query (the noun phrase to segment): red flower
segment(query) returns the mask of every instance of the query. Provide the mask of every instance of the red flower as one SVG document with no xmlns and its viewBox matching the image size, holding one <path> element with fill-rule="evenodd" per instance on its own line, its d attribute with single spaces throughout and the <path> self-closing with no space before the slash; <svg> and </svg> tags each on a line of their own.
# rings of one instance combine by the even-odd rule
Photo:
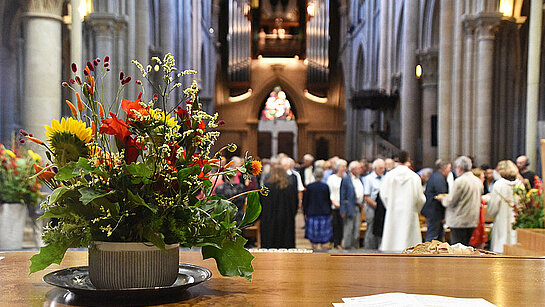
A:
<svg viewBox="0 0 545 307">
<path fill-rule="evenodd" d="M 102 120 L 102 125 L 99 130 L 101 133 L 105 133 L 110 135 L 114 135 L 120 140 L 124 142 L 128 139 L 131 134 L 129 130 L 128 131 L 128 126 L 122 119 L 118 119 L 114 113 L 110 112 L 111 118 L 106 119 Z"/>
<path fill-rule="evenodd" d="M 206 128 L 204 121 L 200 120 L 202 121 L 200 122 L 198 128 L 202 130 L 205 130 Z"/>
<path fill-rule="evenodd" d="M 136 162 L 137 158 L 138 158 L 139 152 L 142 148 L 142 144 L 138 142 L 136 142 L 136 138 L 134 138 L 128 137 L 126 145 L 126 155 L 125 159 L 127 164 L 130 164 Z"/>
<path fill-rule="evenodd" d="M 46 170 L 37 177 L 45 181 L 50 181 L 56 175 L 54 172 L 47 170 Z M 43 170 L 43 168 L 35 164 L 33 164 L 34 168 L 37 174 Z"/>
<path fill-rule="evenodd" d="M 144 107 L 140 104 L 141 100 L 142 92 L 140 92 L 136 100 L 134 101 L 123 99 L 121 104 L 122 108 L 127 114 L 127 119 L 138 120 L 137 116 L 132 110 L 136 111 L 143 116 L 148 116 L 149 114 L 149 107 Z"/>
<path fill-rule="evenodd" d="M 190 117 L 191 117 L 186 109 L 179 107 L 178 106 L 175 110 L 176 113 L 185 126 L 186 126 L 189 128 L 191 124 Z"/>
</svg>

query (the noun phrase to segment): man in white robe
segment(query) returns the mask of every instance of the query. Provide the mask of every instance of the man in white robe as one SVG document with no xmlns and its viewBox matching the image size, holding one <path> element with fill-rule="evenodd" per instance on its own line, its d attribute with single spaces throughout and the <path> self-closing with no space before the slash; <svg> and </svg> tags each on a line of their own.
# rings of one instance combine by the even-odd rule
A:
<svg viewBox="0 0 545 307">
<path fill-rule="evenodd" d="M 400 165 L 386 173 L 382 181 L 380 189 L 380 196 L 386 209 L 383 234 L 380 250 L 385 251 L 400 252 L 406 248 L 422 242 L 418 214 L 423 206 L 426 199 L 422 190 L 420 177 L 408 167 L 410 164 L 410 159 L 407 151 L 402 151 L 399 155 L 400 161 Z"/>
</svg>

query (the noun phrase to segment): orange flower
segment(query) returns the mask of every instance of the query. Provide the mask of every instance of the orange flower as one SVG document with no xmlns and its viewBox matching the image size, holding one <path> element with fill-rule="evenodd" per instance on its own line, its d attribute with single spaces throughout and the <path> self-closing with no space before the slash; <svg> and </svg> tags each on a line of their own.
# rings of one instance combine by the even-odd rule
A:
<svg viewBox="0 0 545 307">
<path fill-rule="evenodd" d="M 28 139 L 40 145 L 44 144 L 43 143 L 42 141 L 38 139 L 27 135 L 28 136 L 24 136 Z"/>
<path fill-rule="evenodd" d="M 73 116 L 76 117 L 77 117 L 77 111 L 74 105 L 68 100 L 66 100 L 66 102 L 68 105 L 70 109 Z"/>
<path fill-rule="evenodd" d="M 149 116 L 149 107 L 144 107 L 140 104 L 141 100 L 142 92 L 140 92 L 136 100 L 134 101 L 123 99 L 121 104 L 122 108 L 127 114 L 127 119 L 133 119 L 131 120 L 136 121 L 138 120 L 137 116 L 133 110 L 139 113 L 140 115 L 145 116 Z"/>
<path fill-rule="evenodd" d="M 76 93 L 77 103 L 78 110 L 81 112 L 83 111 L 83 104 L 80 96 L 79 93 Z"/>
<path fill-rule="evenodd" d="M 110 135 L 114 135 L 121 141 L 125 143 L 132 133 L 128 130 L 128 126 L 122 119 L 118 119 L 114 113 L 110 112 L 111 118 L 106 119 L 102 120 L 102 125 L 99 129 L 100 133 L 105 133 Z"/>
<path fill-rule="evenodd" d="M 250 169 L 250 173 L 255 176 L 257 176 L 260 172 L 261 174 L 262 166 L 262 165 L 260 161 L 252 161 L 251 164 Z"/>
<path fill-rule="evenodd" d="M 99 114 L 101 119 L 104 119 L 104 111 L 103 107 L 100 102 L 97 102 L 99 109 Z"/>
<path fill-rule="evenodd" d="M 224 169 L 226 169 L 230 167 L 234 162 L 233 160 L 229 162 L 224 166 Z"/>
<path fill-rule="evenodd" d="M 47 170 L 46 170 L 42 172 L 43 168 L 35 164 L 33 164 L 33 165 L 36 172 L 37 173 L 43 172 L 39 175 L 38 174 L 38 178 L 43 180 L 45 181 L 49 181 L 56 175 L 54 172 Z"/>
<path fill-rule="evenodd" d="M 91 123 L 91 128 L 93 136 L 95 133 L 96 125 L 94 121 Z"/>
</svg>

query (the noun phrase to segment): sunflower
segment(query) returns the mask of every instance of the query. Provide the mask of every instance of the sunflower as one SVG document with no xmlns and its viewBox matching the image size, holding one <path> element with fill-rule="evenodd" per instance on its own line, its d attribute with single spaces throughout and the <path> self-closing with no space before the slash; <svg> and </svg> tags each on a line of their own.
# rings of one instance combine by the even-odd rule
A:
<svg viewBox="0 0 545 307">
<path fill-rule="evenodd" d="M 51 121 L 51 126 L 45 125 L 47 138 L 54 153 L 57 165 L 62 167 L 67 163 L 73 161 L 78 161 L 79 157 L 89 157 L 90 150 L 87 144 L 91 141 L 93 137 L 91 128 L 86 126 L 84 122 L 70 118 L 62 118 L 60 123 L 56 120 Z"/>
<path fill-rule="evenodd" d="M 153 120 L 160 123 L 166 123 L 167 127 L 172 128 L 179 128 L 177 120 L 168 113 L 167 113 L 160 109 L 152 109 L 148 112 Z M 166 120 L 165 118 L 166 115 Z"/>
</svg>

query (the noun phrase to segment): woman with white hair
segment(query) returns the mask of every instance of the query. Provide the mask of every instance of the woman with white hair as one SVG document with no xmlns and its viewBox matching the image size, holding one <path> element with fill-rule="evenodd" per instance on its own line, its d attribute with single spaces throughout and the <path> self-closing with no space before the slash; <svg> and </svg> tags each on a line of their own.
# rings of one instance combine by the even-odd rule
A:
<svg viewBox="0 0 545 307">
<path fill-rule="evenodd" d="M 502 178 L 495 182 L 488 205 L 486 218 L 494 218 L 494 221 L 491 234 L 491 250 L 497 253 L 502 253 L 504 244 L 516 244 L 516 231 L 511 228 L 515 218 L 513 210 L 509 204 L 513 201 L 515 197 L 513 189 L 518 186 L 522 186 L 522 182 L 517 178 L 518 172 L 517 166 L 511 160 L 504 160 L 499 162 L 496 169 Z"/>
<path fill-rule="evenodd" d="M 347 161 L 342 159 L 336 159 L 335 165 L 336 173 L 330 176 L 327 181 L 327 185 L 329 186 L 331 202 L 332 202 L 332 216 L 333 238 L 333 244 L 334 248 L 340 249 L 341 247 L 343 236 L 343 222 L 342 218 L 340 214 L 340 190 L 341 182 L 343 177 L 346 173 L 347 167 Z"/>
</svg>

